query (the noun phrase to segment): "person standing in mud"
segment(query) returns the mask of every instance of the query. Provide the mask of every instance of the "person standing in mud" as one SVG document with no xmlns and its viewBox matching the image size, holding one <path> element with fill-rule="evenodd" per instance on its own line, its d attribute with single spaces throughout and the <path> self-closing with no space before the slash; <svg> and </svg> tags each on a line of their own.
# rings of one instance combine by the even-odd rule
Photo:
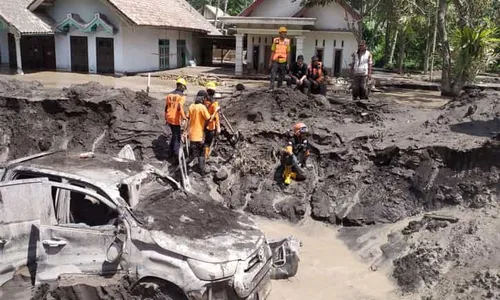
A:
<svg viewBox="0 0 500 300">
<path fill-rule="evenodd" d="M 300 91 L 308 95 L 310 87 L 310 83 L 307 79 L 307 74 L 308 66 L 303 61 L 304 58 L 303 55 L 298 55 L 297 62 L 292 65 L 289 74 L 290 77 L 287 80 L 287 86 L 290 87 L 294 83 Z"/>
<path fill-rule="evenodd" d="M 165 117 L 166 123 L 170 128 L 171 134 L 171 138 L 169 148 L 169 156 L 174 158 L 174 162 L 178 162 L 178 158 L 181 141 L 181 123 L 186 120 L 184 109 L 185 97 L 184 92 L 187 88 L 187 83 L 185 79 L 179 78 L 176 82 L 176 88 L 174 91 L 167 95 L 166 99 L 165 112 Z"/>
<path fill-rule="evenodd" d="M 314 94 L 320 94 L 325 96 L 326 94 L 326 86 L 324 82 L 324 72 L 322 63 L 320 62 L 318 57 L 316 56 L 317 55 L 313 56 L 311 60 L 312 60 L 311 66 L 308 68 L 308 72 L 307 77 L 310 83 L 311 93 Z"/>
<path fill-rule="evenodd" d="M 291 49 L 290 44 L 290 39 L 286 38 L 287 31 L 287 27 L 279 27 L 279 37 L 273 38 L 273 43 L 271 47 L 271 54 L 269 62 L 269 68 L 271 69 L 270 82 L 270 89 L 274 89 L 274 83 L 278 74 L 278 78 L 277 87 L 280 88 L 285 78 L 285 74 L 289 68 L 290 60 L 290 53 Z"/>
<path fill-rule="evenodd" d="M 208 123 L 205 129 L 205 138 L 204 149 L 205 159 L 207 160 L 209 159 L 209 155 L 213 147 L 213 143 L 221 131 L 219 112 L 218 114 L 217 109 L 219 107 L 219 103 L 215 98 L 216 86 L 215 82 L 211 81 L 206 84 L 206 90 L 208 95 L 205 99 L 204 103 L 208 110 L 209 114 L 215 114 L 214 119 Z"/>
<path fill-rule="evenodd" d="M 358 45 L 358 50 L 352 54 L 351 76 L 353 80 L 352 87 L 352 96 L 353 100 L 362 99 L 368 99 L 369 95 L 368 85 L 367 87 L 368 80 L 370 80 L 372 75 L 372 69 L 373 61 L 372 54 L 366 49 L 366 43 L 363 39 Z"/>
<path fill-rule="evenodd" d="M 189 138 L 191 147 L 190 156 L 190 162 L 197 158 L 199 171 L 201 175 L 205 175 L 205 155 L 203 150 L 204 146 L 204 131 L 208 122 L 214 120 L 216 114 L 221 108 L 217 107 L 212 115 L 209 114 L 208 110 L 204 104 L 204 102 L 208 97 L 207 91 L 201 90 L 197 94 L 194 104 L 191 104 L 188 110 L 188 122 L 186 123 L 185 134 L 184 139 Z"/>
</svg>

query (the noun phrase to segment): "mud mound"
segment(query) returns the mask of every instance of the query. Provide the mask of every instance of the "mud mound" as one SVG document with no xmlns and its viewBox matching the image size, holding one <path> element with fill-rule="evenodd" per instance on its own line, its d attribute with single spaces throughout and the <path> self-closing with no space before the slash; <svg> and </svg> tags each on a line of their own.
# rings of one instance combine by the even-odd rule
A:
<svg viewBox="0 0 500 300">
<path fill-rule="evenodd" d="M 462 92 L 463 93 L 442 107 L 442 112 L 436 120 L 426 122 L 435 127 L 445 127 L 454 132 L 473 136 L 484 137 L 496 137 L 500 132 L 500 93 L 495 91 L 484 91 L 476 89 L 469 89 Z"/>
<path fill-rule="evenodd" d="M 205 200 L 181 191 L 158 192 L 141 201 L 134 209 L 137 216 L 143 220 L 144 224 L 149 224 L 149 229 L 165 231 L 174 236 L 185 236 L 191 239 L 201 239 L 221 235 L 226 235 L 233 231 L 241 230 L 243 232 L 249 229 L 242 226 L 240 222 L 243 215 L 237 212 L 229 210 L 219 203 L 214 201 Z M 153 222 L 148 222 L 149 217 L 153 217 Z M 168 207 L 168 213 L 164 212 L 164 207 Z"/>
<path fill-rule="evenodd" d="M 107 153 L 116 153 L 126 144 L 131 144 L 137 156 L 143 158 L 149 158 L 154 157 L 152 143 L 162 132 L 162 125 L 156 108 L 151 105 L 156 101 L 141 92 L 135 93 L 128 89 L 111 89 L 94 82 L 81 85 L 75 85 L 61 91 L 49 91 L 42 89 L 39 84 L 14 81 L 2 81 L 0 84 L 5 88 L 0 94 L 0 161 L 14 158 L 43 151 L 64 148 L 79 151 L 91 151 L 95 140 L 100 136 L 103 137 L 95 150 Z"/>
</svg>

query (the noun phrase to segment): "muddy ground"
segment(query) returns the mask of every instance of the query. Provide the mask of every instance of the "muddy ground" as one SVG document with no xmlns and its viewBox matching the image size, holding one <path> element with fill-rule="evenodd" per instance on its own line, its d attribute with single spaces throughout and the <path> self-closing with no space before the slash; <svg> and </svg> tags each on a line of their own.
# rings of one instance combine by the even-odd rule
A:
<svg viewBox="0 0 500 300">
<path fill-rule="evenodd" d="M 310 217 L 317 221 L 344 226 L 342 236 L 349 247 L 372 265 L 372 271 L 385 271 L 399 284 L 402 295 L 422 296 L 426 299 L 477 299 L 500 297 L 499 271 L 494 269 L 500 261 L 496 230 L 498 208 L 500 145 L 497 141 L 500 132 L 498 94 L 490 91 L 470 90 L 438 109 L 412 107 L 389 99 L 382 94 L 374 95 L 370 101 L 352 101 L 343 93 L 309 97 L 288 89 L 270 91 L 251 89 L 221 100 L 223 112 L 242 137 L 236 145 L 230 143 L 227 126 L 208 165 L 211 174 L 203 178 L 193 172 L 193 179 L 200 194 L 207 192 L 231 208 L 270 218 L 299 222 Z M 162 101 L 125 89 L 110 89 L 94 83 L 57 90 L 44 89 L 40 84 L 0 80 L 0 161 L 46 150 L 62 148 L 90 151 L 95 138 L 104 133 L 104 138 L 95 150 L 115 154 L 124 144 L 132 144 L 137 157 L 147 160 L 163 160 L 167 139 L 163 136 Z M 309 141 L 313 147 L 306 181 L 283 187 L 276 171 L 279 164 L 279 151 L 285 144 L 294 122 L 305 121 L 311 133 Z M 449 214 L 458 217 L 458 223 L 422 217 L 422 213 L 444 210 Z"/>
</svg>

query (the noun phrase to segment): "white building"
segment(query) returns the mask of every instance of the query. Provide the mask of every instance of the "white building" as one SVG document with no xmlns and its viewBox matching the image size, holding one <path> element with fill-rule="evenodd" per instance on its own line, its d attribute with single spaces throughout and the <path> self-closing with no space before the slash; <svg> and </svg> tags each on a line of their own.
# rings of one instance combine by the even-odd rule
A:
<svg viewBox="0 0 500 300">
<path fill-rule="evenodd" d="M 168 69 L 186 66 L 190 60 L 202 61 L 204 56 L 211 58 L 211 49 L 210 41 L 206 39 L 208 35 L 220 35 L 219 31 L 213 26 L 185 0 L 25 0 L 0 0 L 0 62 L 17 68 L 21 74 L 23 69 L 36 70 L 56 70 L 90 73 L 115 73 L 119 74 Z M 203 51 L 210 51 L 210 54 L 204 54 Z"/>
<path fill-rule="evenodd" d="M 351 54 L 357 49 L 357 41 L 352 29 L 357 27 L 361 18 L 360 14 L 341 0 L 337 0 L 325 7 L 319 7 L 305 8 L 300 6 L 300 0 L 295 1 L 289 0 L 256 0 L 239 15 L 234 17 L 228 16 L 219 17 L 227 29 L 232 28 L 236 33 L 236 62 L 235 71 L 237 75 L 243 73 L 244 57 L 244 41 L 246 37 L 246 65 L 247 71 L 268 72 L 267 67 L 271 51 L 271 43 L 273 38 L 278 36 L 278 28 L 285 25 L 288 29 L 288 35 L 291 39 L 293 60 L 301 53 L 308 64 L 312 55 L 317 55 L 331 74 L 339 75 L 342 69 L 348 68 Z"/>
<path fill-rule="evenodd" d="M 208 4 L 203 7 L 203 15 L 211 24 L 215 26 L 215 22 L 217 21 L 217 28 L 220 28 L 222 23 L 219 20 L 219 18 L 225 16 L 230 16 L 221 9 L 217 9 L 217 7 Z"/>
</svg>

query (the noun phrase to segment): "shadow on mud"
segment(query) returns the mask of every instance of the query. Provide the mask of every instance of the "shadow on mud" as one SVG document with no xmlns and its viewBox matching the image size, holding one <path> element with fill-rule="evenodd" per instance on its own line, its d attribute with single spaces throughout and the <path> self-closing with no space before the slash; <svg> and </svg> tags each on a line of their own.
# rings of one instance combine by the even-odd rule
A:
<svg viewBox="0 0 500 300">
<path fill-rule="evenodd" d="M 500 132 L 500 118 L 493 118 L 495 119 L 484 121 L 480 120 L 460 123 L 458 124 L 454 124 L 449 126 L 451 131 L 464 134 L 483 137 L 492 137 L 496 135 L 496 134 Z"/>
</svg>

